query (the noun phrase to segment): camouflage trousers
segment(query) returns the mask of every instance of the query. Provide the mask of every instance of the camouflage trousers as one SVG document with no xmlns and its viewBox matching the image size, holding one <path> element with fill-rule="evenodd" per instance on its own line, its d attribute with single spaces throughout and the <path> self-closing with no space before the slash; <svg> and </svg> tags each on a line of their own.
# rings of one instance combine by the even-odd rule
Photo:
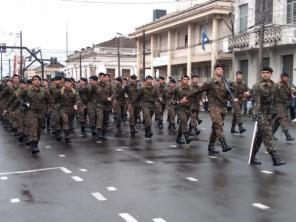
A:
<svg viewBox="0 0 296 222">
<path fill-rule="evenodd" d="M 89 123 L 90 127 L 96 128 L 97 119 L 96 106 L 94 105 L 88 105 L 88 113 Z"/>
<path fill-rule="evenodd" d="M 81 127 L 85 127 L 87 124 L 87 118 L 88 110 L 86 105 L 81 105 L 78 107 L 77 114 L 78 121 Z"/>
<path fill-rule="evenodd" d="M 25 129 L 25 133 L 28 138 L 29 141 L 39 141 L 41 136 L 42 126 L 42 119 L 41 114 L 31 110 L 27 110 L 26 112 Z"/>
<path fill-rule="evenodd" d="M 258 128 L 254 142 L 254 152 L 256 153 L 258 152 L 260 148 L 262 143 L 263 143 L 268 152 L 276 151 L 275 147 L 273 146 L 272 139 L 272 119 L 270 115 L 266 115 L 268 116 L 263 116 L 263 118 L 258 121 Z"/>
<path fill-rule="evenodd" d="M 176 123 L 175 122 L 176 114 L 176 110 L 175 105 L 171 104 L 169 104 L 167 105 L 168 115 L 168 122 L 172 124 Z"/>
<path fill-rule="evenodd" d="M 71 124 L 72 124 L 71 121 L 75 121 L 73 119 L 73 113 L 75 118 L 75 114 L 73 110 L 63 110 L 62 108 L 61 112 L 62 124 L 62 129 L 65 130 L 69 130 L 71 127 L 72 129 Z"/>
<path fill-rule="evenodd" d="M 163 121 L 163 115 L 165 110 L 166 104 L 160 103 L 161 102 L 156 102 L 155 116 L 155 120 L 158 121 Z"/>
<path fill-rule="evenodd" d="M 137 107 L 137 106 L 130 103 L 129 103 L 127 107 L 129 116 L 129 124 L 130 126 L 134 126 L 136 125 L 137 113 L 139 109 L 139 107 Z"/>
<path fill-rule="evenodd" d="M 180 107 L 177 113 L 178 114 L 178 118 L 180 122 L 178 131 L 181 133 L 181 132 L 184 133 L 188 131 L 188 122 L 191 114 L 191 110 L 190 107 L 184 107 L 186 108 Z"/>
<path fill-rule="evenodd" d="M 197 121 L 199 121 L 199 116 L 198 118 L 199 113 L 199 110 L 195 109 L 193 110 L 191 110 L 190 119 L 190 126 L 194 128 L 197 127 Z"/>
<path fill-rule="evenodd" d="M 279 127 L 280 125 L 283 131 L 288 130 L 289 124 L 289 118 L 288 109 L 285 105 L 279 104 L 277 104 L 277 114 L 275 118 L 274 117 L 273 126 L 273 131 L 276 132 Z"/>
<path fill-rule="evenodd" d="M 152 118 L 155 112 L 155 106 L 154 106 L 150 104 L 146 105 L 147 104 L 143 104 L 142 109 L 144 121 L 145 128 L 150 127 L 151 127 L 152 123 Z"/>
<path fill-rule="evenodd" d="M 114 112 L 114 117 L 116 124 L 120 124 L 122 120 L 123 115 L 125 107 L 125 105 L 123 101 L 114 100 L 112 104 L 113 114 Z"/>
<path fill-rule="evenodd" d="M 224 133 L 223 128 L 226 111 L 224 108 L 214 107 L 210 107 L 209 110 L 210 117 L 212 122 L 212 131 L 210 137 L 210 141 L 215 142 L 216 140 L 221 138 L 224 137 Z"/>
<path fill-rule="evenodd" d="M 53 110 L 51 114 L 51 127 L 53 131 L 61 130 L 62 129 L 61 116 L 60 108 L 59 106 L 55 106 L 54 108 L 53 106 Z"/>
<path fill-rule="evenodd" d="M 96 124 L 96 128 L 98 129 L 102 129 L 106 130 L 108 126 L 109 116 L 110 112 L 109 110 L 105 110 L 104 107 L 102 107 L 98 106 L 96 109 L 96 119 L 97 117 Z"/>
<path fill-rule="evenodd" d="M 234 110 L 233 115 L 232 122 L 232 126 L 235 127 L 237 125 L 241 125 L 242 123 L 241 117 L 242 115 L 241 116 L 242 110 L 242 103 L 240 102 L 234 102 L 232 105 Z"/>
</svg>

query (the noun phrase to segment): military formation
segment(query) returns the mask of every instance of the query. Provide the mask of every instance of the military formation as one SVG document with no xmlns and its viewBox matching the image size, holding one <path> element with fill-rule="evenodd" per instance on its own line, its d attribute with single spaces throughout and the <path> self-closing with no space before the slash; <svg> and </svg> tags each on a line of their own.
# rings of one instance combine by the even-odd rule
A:
<svg viewBox="0 0 296 222">
<path fill-rule="evenodd" d="M 88 79 L 82 78 L 77 82 L 72 79 L 58 76 L 50 80 L 41 80 L 40 76 L 35 76 L 30 80 L 24 81 L 17 75 L 5 78 L 0 84 L 0 105 L 1 121 L 4 128 L 14 134 L 19 143 L 29 145 L 34 156 L 40 152 L 38 145 L 42 132 L 51 133 L 56 140 L 67 143 L 71 143 L 71 133 L 76 127 L 80 127 L 82 137 L 87 137 L 90 128 L 91 135 L 98 143 L 102 143 L 107 137 L 111 124 L 115 125 L 116 131 L 121 132 L 123 122 L 128 122 L 131 138 L 135 138 L 137 133 L 136 125 L 143 124 L 145 138 L 149 139 L 153 137 L 154 122 L 157 128 L 163 129 L 166 121 L 170 133 L 176 133 L 176 144 L 188 144 L 201 133 L 197 126 L 202 123 L 199 114 L 202 101 L 207 101 L 207 108 L 212 124 L 212 130 L 209 136 L 208 152 L 210 156 L 220 154 L 214 145 L 217 141 L 221 144 L 222 152 L 229 152 L 232 148 L 227 142 L 224 133 L 224 120 L 227 113 L 227 102 L 230 102 L 233 108 L 233 117 L 230 132 L 243 134 L 246 130 L 243 126 L 242 115 L 242 105 L 245 100 L 253 100 L 253 116 L 258 125 L 258 129 L 252 147 L 251 164 L 262 164 L 255 156 L 263 143 L 271 157 L 274 166 L 287 164 L 279 156 L 273 142 L 275 132 L 281 127 L 288 141 L 294 140 L 289 131 L 290 122 L 288 112 L 288 106 L 296 92 L 288 84 L 290 75 L 282 73 L 280 83 L 274 83 L 271 79 L 273 71 L 270 67 L 264 67 L 261 72 L 261 80 L 250 89 L 243 80 L 243 72 L 237 71 L 233 82 L 228 83 L 224 77 L 223 66 L 217 64 L 214 69 L 213 77 L 201 84 L 198 75 L 187 76 L 183 75 L 179 81 L 172 78 L 166 83 L 165 78 L 161 77 L 156 80 L 151 76 L 146 76 L 144 81 L 137 80 L 137 76 L 133 75 L 128 79 L 119 77 L 114 80 L 110 79 L 110 74 L 102 73 L 92 76 Z M 110 121 L 112 116 L 115 121 Z M 235 130 L 237 125 L 239 131 Z"/>
</svg>

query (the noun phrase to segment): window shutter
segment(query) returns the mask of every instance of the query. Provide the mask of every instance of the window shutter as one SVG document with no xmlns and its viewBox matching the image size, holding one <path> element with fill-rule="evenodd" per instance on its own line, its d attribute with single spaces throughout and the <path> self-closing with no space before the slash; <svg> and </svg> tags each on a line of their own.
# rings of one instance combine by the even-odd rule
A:
<svg viewBox="0 0 296 222">
<path fill-rule="evenodd" d="M 287 24 L 291 24 L 292 23 L 293 13 L 293 4 L 288 4 L 287 7 Z"/>
</svg>

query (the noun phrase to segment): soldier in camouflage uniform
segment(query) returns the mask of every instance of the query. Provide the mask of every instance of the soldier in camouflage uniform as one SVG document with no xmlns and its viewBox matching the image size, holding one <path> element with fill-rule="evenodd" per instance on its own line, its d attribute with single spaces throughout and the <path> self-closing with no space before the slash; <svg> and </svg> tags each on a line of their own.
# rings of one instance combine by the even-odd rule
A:
<svg viewBox="0 0 296 222">
<path fill-rule="evenodd" d="M 129 116 L 129 122 L 131 137 L 133 138 L 137 132 L 135 128 L 136 122 L 136 109 L 137 103 L 136 105 L 135 101 L 139 92 L 139 90 L 137 86 L 137 77 L 136 75 L 132 75 L 129 83 L 123 88 L 121 93 L 123 94 L 126 99 L 127 103 L 128 110 Z"/>
<path fill-rule="evenodd" d="M 125 102 L 125 98 L 123 93 L 122 95 L 122 79 L 119 77 L 115 78 L 114 89 L 116 95 L 113 100 L 112 105 L 116 127 L 118 131 L 121 131 L 121 124 L 124 110 Z"/>
<path fill-rule="evenodd" d="M 94 138 L 96 135 L 96 124 L 97 120 L 96 109 L 96 100 L 95 96 L 98 96 L 94 93 L 90 94 L 89 92 L 88 101 L 88 105 L 87 103 L 88 110 L 89 124 L 91 129 L 91 133 Z M 92 76 L 88 79 L 90 79 L 89 84 L 88 91 L 95 91 L 98 84 L 98 77 L 96 76 Z"/>
<path fill-rule="evenodd" d="M 232 105 L 234 110 L 233 115 L 231 130 L 231 133 L 238 133 L 235 129 L 235 126 L 238 125 L 239 127 L 239 132 L 241 134 L 245 132 L 247 130 L 243 127 L 243 123 L 241 118 L 242 108 L 243 99 L 248 95 L 249 88 L 248 87 L 243 81 L 243 73 L 239 71 L 236 72 L 236 77 L 235 81 L 230 83 L 230 87 L 233 94 L 238 100 L 237 102 L 233 102 Z"/>
<path fill-rule="evenodd" d="M 38 148 L 38 142 L 41 136 L 42 119 L 42 115 L 45 111 L 48 104 L 52 103 L 51 98 L 48 92 L 41 87 L 41 78 L 37 75 L 32 78 L 32 86 L 22 92 L 20 96 L 20 105 L 26 109 L 26 119 L 27 123 L 30 127 L 29 126 L 28 130 L 29 141 L 31 146 L 32 154 L 35 154 L 40 152 Z"/>
<path fill-rule="evenodd" d="M 151 138 L 153 135 L 151 128 L 152 122 L 152 118 L 155 112 L 156 107 L 156 103 L 157 99 L 159 102 L 159 94 L 158 90 L 153 84 L 153 77 L 151 76 L 146 76 L 144 86 L 140 89 L 139 93 L 135 101 L 136 103 L 140 101 L 142 101 L 142 108 L 144 121 L 145 129 L 145 138 Z"/>
<path fill-rule="evenodd" d="M 87 107 L 88 109 L 87 105 L 89 100 L 89 89 L 87 85 L 87 79 L 85 78 L 81 78 L 79 82 L 79 86 L 77 90 L 80 100 L 80 104 L 79 104 L 77 113 L 78 115 L 78 121 L 80 125 L 81 129 L 81 134 L 84 138 L 86 135 L 87 115 L 88 112 Z"/>
<path fill-rule="evenodd" d="M 254 108 L 253 113 L 255 118 L 258 123 L 258 130 L 255 138 L 253 147 L 253 151 L 251 155 L 251 164 L 262 164 L 256 159 L 256 155 L 258 152 L 262 143 L 263 143 L 268 152 L 271 156 L 274 166 L 278 166 L 286 164 L 286 162 L 281 161 L 277 153 L 277 151 L 272 142 L 272 119 L 276 112 L 275 107 L 275 89 L 276 91 L 275 83 L 271 79 L 273 71 L 270 67 L 263 67 L 261 74 L 261 80 L 252 87 L 252 92 Z"/>
<path fill-rule="evenodd" d="M 60 110 L 61 106 L 60 101 L 58 101 L 58 96 L 62 87 L 63 87 L 64 81 L 64 80 L 61 76 L 57 76 L 56 78 L 55 76 L 55 84 L 50 87 L 50 93 L 51 97 L 53 100 L 52 110 L 51 117 L 52 133 L 55 134 L 56 134 L 56 138 L 58 141 L 61 140 L 61 132 L 62 128 L 61 121 L 61 114 Z"/>
<path fill-rule="evenodd" d="M 185 144 L 182 140 L 182 135 L 184 135 L 186 144 L 189 144 L 190 142 L 188 130 L 188 126 L 187 128 L 188 122 L 191 114 L 192 98 L 190 101 L 186 101 L 181 103 L 180 101 L 188 96 L 192 93 L 192 89 L 189 84 L 190 79 L 188 76 L 184 75 L 181 80 L 181 84 L 179 86 L 174 89 L 174 97 L 176 98 L 177 104 L 177 112 L 178 118 L 180 122 L 178 130 L 176 141 L 179 144 Z"/>
<path fill-rule="evenodd" d="M 210 141 L 208 147 L 208 155 L 214 155 L 219 153 L 214 146 L 216 139 L 220 142 L 222 147 L 222 151 L 225 152 L 229 151 L 232 149 L 226 142 L 224 135 L 223 127 L 224 123 L 225 116 L 227 111 L 226 108 L 227 101 L 231 99 L 224 83 L 222 79 L 223 77 L 223 68 L 221 65 L 217 64 L 214 69 L 214 77 L 209 80 L 203 84 L 200 88 L 195 90 L 189 97 L 194 97 L 201 93 L 205 91 L 207 95 L 209 103 L 209 111 L 210 117 L 212 121 L 212 131 L 210 137 Z M 183 100 L 186 101 L 186 98 Z"/>
<path fill-rule="evenodd" d="M 91 87 L 90 94 L 90 98 L 93 98 L 94 101 L 93 101 L 96 106 L 96 118 L 97 138 L 97 142 L 101 142 L 103 140 L 107 139 L 106 136 L 108 125 L 109 116 L 111 103 L 114 92 L 113 87 L 110 85 L 109 78 L 103 78 L 103 76 L 96 86 Z M 102 74 L 99 75 L 102 76 Z"/>
<path fill-rule="evenodd" d="M 156 101 L 155 119 L 156 122 L 159 129 L 163 129 L 163 116 L 166 104 L 166 95 L 167 87 L 165 83 L 165 78 L 163 77 L 159 77 L 159 82 L 157 88 L 158 88 L 159 96 L 159 100 Z"/>
<path fill-rule="evenodd" d="M 66 78 L 64 80 L 64 85 L 58 93 L 56 97 L 56 101 L 58 101 L 61 106 L 60 107 L 60 113 L 62 120 L 62 128 L 64 132 L 65 136 L 65 142 L 67 143 L 71 142 L 70 137 L 70 132 L 71 122 L 70 124 L 71 119 L 71 115 L 77 111 L 80 100 L 79 96 L 75 89 L 73 87 L 72 89 L 71 80 L 72 79 Z"/>
<path fill-rule="evenodd" d="M 199 116 L 200 106 L 201 96 L 199 93 L 193 100 L 192 102 L 190 119 L 189 130 L 189 135 L 198 135 L 200 134 L 200 130 L 197 128 L 197 124 L 201 124 L 202 120 L 200 120 L 198 114 Z M 199 76 L 195 75 L 192 76 L 192 81 L 191 86 L 192 90 L 198 90 L 200 86 L 199 85 Z M 194 134 L 193 132 L 194 129 Z"/>
<path fill-rule="evenodd" d="M 177 99 L 175 95 L 174 91 L 176 87 L 176 80 L 174 79 L 170 79 L 168 88 L 166 94 L 167 103 L 168 121 L 169 123 L 168 130 L 176 130 L 175 122 L 176 114 L 176 107 Z"/>
<path fill-rule="evenodd" d="M 289 107 L 292 101 L 292 90 L 288 85 L 289 79 L 289 75 L 286 73 L 282 73 L 281 76 L 281 81 L 275 85 L 275 98 L 276 112 L 277 114 L 274 120 L 273 127 L 273 136 L 278 129 L 280 125 L 286 137 L 286 141 L 290 141 L 295 139 L 290 135 L 288 127 L 289 125 L 289 117 L 288 110 L 289 112 Z M 274 139 L 276 139 L 275 136 Z"/>
</svg>

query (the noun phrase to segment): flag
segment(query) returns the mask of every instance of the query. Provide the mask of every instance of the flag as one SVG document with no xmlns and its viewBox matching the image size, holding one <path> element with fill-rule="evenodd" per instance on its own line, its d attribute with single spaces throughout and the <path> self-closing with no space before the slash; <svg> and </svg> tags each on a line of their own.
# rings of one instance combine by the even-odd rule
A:
<svg viewBox="0 0 296 222">
<path fill-rule="evenodd" d="M 205 51 L 205 45 L 208 41 L 209 43 L 209 40 L 205 32 L 206 31 L 202 31 L 201 42 L 203 51 L 204 49 Z"/>
</svg>

